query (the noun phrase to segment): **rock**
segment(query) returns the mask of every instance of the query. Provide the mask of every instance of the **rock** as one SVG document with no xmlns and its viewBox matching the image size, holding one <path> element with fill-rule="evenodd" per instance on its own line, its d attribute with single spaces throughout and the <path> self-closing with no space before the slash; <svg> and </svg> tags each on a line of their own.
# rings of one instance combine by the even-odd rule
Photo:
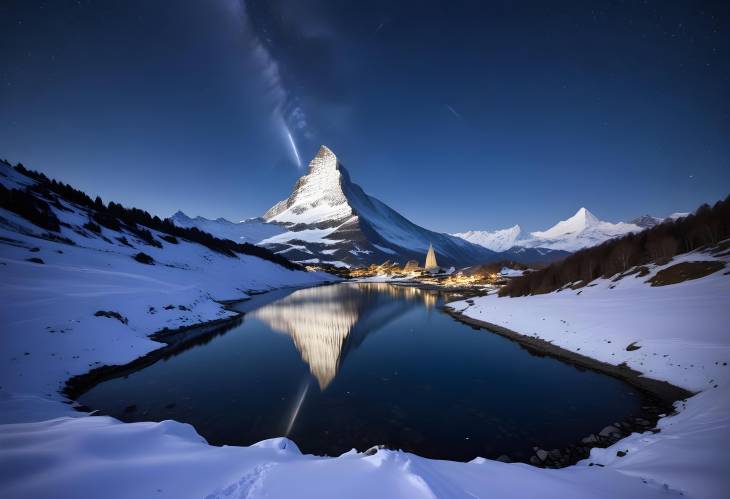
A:
<svg viewBox="0 0 730 499">
<path fill-rule="evenodd" d="M 539 461 L 544 461 L 546 460 L 548 456 L 548 452 L 542 449 L 538 449 L 536 453 L 537 457 L 541 460 Z"/>
<path fill-rule="evenodd" d="M 511 463 L 512 461 L 510 457 L 506 455 L 502 454 L 504 455 L 500 455 L 496 460 L 497 461 L 505 463 Z"/>
<path fill-rule="evenodd" d="M 540 465 L 541 463 L 541 462 L 538 458 L 538 457 L 533 455 L 533 456 L 530 457 L 529 462 L 534 465 Z"/>
<path fill-rule="evenodd" d="M 622 451 L 620 450 L 616 452 L 617 457 L 623 457 L 627 455 L 628 451 Z"/>
<path fill-rule="evenodd" d="M 606 438 L 613 437 L 620 437 L 621 433 L 619 429 L 612 425 L 608 425 L 603 429 L 599 432 L 599 436 L 602 437 Z"/>
<path fill-rule="evenodd" d="M 590 444 L 597 443 L 598 441 L 598 437 L 594 434 L 592 434 L 588 436 L 581 439 L 581 443 L 586 444 Z"/>
</svg>

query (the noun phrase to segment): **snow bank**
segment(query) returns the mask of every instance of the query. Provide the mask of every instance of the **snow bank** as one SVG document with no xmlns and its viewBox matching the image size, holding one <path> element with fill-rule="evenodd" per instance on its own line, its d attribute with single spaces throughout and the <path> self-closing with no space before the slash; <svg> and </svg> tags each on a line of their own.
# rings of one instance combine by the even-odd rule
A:
<svg viewBox="0 0 730 499">
<path fill-rule="evenodd" d="M 460 305 L 469 313 L 511 328 L 562 338 L 576 338 L 573 346 L 590 355 L 613 357 L 630 340 L 643 346 L 627 360 L 650 363 L 656 373 L 684 386 L 705 388 L 714 380 L 721 385 L 689 400 L 679 415 L 661 420 L 662 433 L 634 435 L 605 450 L 594 450 L 589 461 L 558 471 L 477 459 L 470 463 L 429 460 L 402 452 L 381 450 L 371 455 L 350 452 L 334 459 L 301 455 L 293 443 L 285 439 L 268 440 L 250 447 L 211 447 L 189 425 L 171 421 L 126 424 L 109 417 L 93 417 L 72 411 L 58 391 L 65 380 L 101 364 L 123 364 L 160 346 L 147 337 L 151 332 L 226 317 L 229 313 L 215 300 L 245 297 L 247 291 L 318 283 L 330 276 L 292 271 L 254 257 L 229 258 L 187 241 L 153 248 L 127 234 L 133 249 L 115 239 L 119 234 L 103 229 L 101 236 L 84 237 L 71 228 L 85 223 L 85 215 L 68 205 L 72 212 L 57 212 L 64 223 L 63 235 L 77 242 L 72 246 L 33 237 L 37 229 L 9 212 L 0 211 L 0 312 L 3 327 L 0 337 L 0 480 L 0 498 L 150 497 L 171 498 L 194 497 L 401 497 L 598 498 L 687 496 L 720 498 L 729 485 L 723 475 L 723 449 L 727 447 L 727 375 L 712 359 L 727 359 L 727 342 L 716 323 L 726 316 L 728 277 L 713 276 L 667 289 L 648 288 L 626 278 L 610 291 L 605 284 L 576 293 L 519 299 L 478 298 L 474 306 Z M 142 249 L 156 260 L 152 267 L 134 261 L 131 256 Z M 686 370 L 652 359 L 666 351 Z M 626 448 L 628 455 L 617 459 L 616 450 Z M 120 315 L 98 316 L 97 311 L 113 312 Z M 613 338 L 612 348 L 600 341 Z M 40 258 L 44 263 L 29 262 L 27 258 Z M 646 299 L 646 307 L 632 303 Z"/>
<path fill-rule="evenodd" d="M 578 465 L 599 464 L 624 474 L 662 483 L 691 497 L 724 497 L 730 486 L 727 470 L 726 450 L 730 444 L 730 333 L 728 326 L 730 299 L 730 278 L 724 270 L 702 278 L 668 286 L 652 287 L 645 282 L 657 271 L 680 262 L 715 259 L 708 254 L 695 252 L 677 258 L 663 267 L 653 267 L 649 275 L 642 277 L 628 276 L 616 281 L 609 279 L 598 280 L 588 287 L 520 298 L 499 298 L 494 295 L 448 304 L 453 308 L 472 318 L 503 327 L 527 336 L 540 338 L 568 350 L 616 365 L 624 363 L 649 377 L 702 393 L 677 404 L 678 414 L 659 420 L 660 433 L 634 434 L 606 449 L 593 448 L 590 458 Z M 630 343 L 641 348 L 626 350 Z"/>
</svg>

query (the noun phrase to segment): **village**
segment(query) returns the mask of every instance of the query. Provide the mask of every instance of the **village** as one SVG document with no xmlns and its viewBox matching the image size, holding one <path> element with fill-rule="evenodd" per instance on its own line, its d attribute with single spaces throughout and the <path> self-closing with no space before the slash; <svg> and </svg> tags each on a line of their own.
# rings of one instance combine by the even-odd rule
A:
<svg viewBox="0 0 730 499">
<path fill-rule="evenodd" d="M 413 285 L 464 290 L 487 290 L 502 286 L 512 278 L 521 276 L 525 272 L 530 270 L 529 266 L 516 262 L 507 260 L 461 268 L 439 266 L 434 247 L 430 244 L 422 266 L 417 260 L 409 260 L 403 265 L 391 260 L 387 260 L 379 264 L 374 263 L 364 267 L 340 267 L 324 264 L 309 264 L 305 267 L 310 271 L 325 271 L 343 278 L 364 281 L 385 281 L 406 282 Z"/>
</svg>

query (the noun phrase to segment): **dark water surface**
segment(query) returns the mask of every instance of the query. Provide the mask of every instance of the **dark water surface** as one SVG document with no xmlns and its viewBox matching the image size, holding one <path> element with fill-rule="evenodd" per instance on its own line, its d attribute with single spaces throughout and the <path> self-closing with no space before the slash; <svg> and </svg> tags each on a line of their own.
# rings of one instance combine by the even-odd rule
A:
<svg viewBox="0 0 730 499">
<path fill-rule="evenodd" d="M 80 397 L 80 403 L 127 421 L 174 420 L 190 423 L 212 444 L 246 445 L 288 433 L 304 453 L 338 455 L 353 448 L 361 451 L 379 443 L 425 456 L 460 460 L 501 455 L 530 456 L 533 446 L 549 449 L 565 447 L 611 423 L 639 414 L 644 397 L 625 382 L 547 357 L 533 355 L 514 342 L 484 330 L 476 330 L 439 311 L 437 305 L 458 297 L 387 284 L 354 284 L 350 283 L 283 292 L 267 297 L 268 303 L 246 314 L 242 323 L 202 344 L 172 355 L 129 375 L 102 382 Z"/>
</svg>

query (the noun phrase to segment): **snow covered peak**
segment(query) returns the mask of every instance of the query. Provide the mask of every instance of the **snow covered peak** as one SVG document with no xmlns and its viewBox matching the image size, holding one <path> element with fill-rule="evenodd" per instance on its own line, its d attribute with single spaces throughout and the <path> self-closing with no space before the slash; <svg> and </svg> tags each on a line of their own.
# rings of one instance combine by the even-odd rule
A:
<svg viewBox="0 0 730 499">
<path fill-rule="evenodd" d="M 476 230 L 452 234 L 468 241 L 498 252 L 505 251 L 516 245 L 517 240 L 521 233 L 521 228 L 518 224 L 509 228 L 493 231 L 480 231 Z"/>
<path fill-rule="evenodd" d="M 187 222 L 191 220 L 192 220 L 189 216 L 179 209 L 178 211 L 173 214 L 170 218 L 176 223 L 181 222 Z"/>
<path fill-rule="evenodd" d="M 585 208 L 581 208 L 571 218 L 559 222 L 552 227 L 544 231 L 537 231 L 530 234 L 530 238 L 517 243 L 529 247 L 541 247 L 571 251 L 576 251 L 583 248 L 599 244 L 606 240 L 633 232 L 640 232 L 643 228 L 633 223 L 613 223 L 600 220 Z"/>
<path fill-rule="evenodd" d="M 532 232 L 532 236 L 538 238 L 550 239 L 558 237 L 572 235 L 580 233 L 588 228 L 596 226 L 601 223 L 599 219 L 588 210 L 582 206 L 571 218 L 559 222 L 549 229 L 542 231 Z"/>
<path fill-rule="evenodd" d="M 331 149 L 324 145 L 321 145 L 316 155 L 310 162 L 308 166 L 308 175 L 317 174 L 325 174 L 329 173 L 331 174 L 338 170 L 338 161 L 336 156 Z"/>
<path fill-rule="evenodd" d="M 336 155 L 327 147 L 322 145 L 316 155 L 309 164 L 308 173 L 297 180 L 292 193 L 288 198 L 276 204 L 263 215 L 264 220 L 296 224 L 300 223 L 309 224 L 331 223 L 345 220 L 351 216 L 353 212 L 343 191 L 342 184 L 348 180 L 342 173 Z"/>
</svg>

